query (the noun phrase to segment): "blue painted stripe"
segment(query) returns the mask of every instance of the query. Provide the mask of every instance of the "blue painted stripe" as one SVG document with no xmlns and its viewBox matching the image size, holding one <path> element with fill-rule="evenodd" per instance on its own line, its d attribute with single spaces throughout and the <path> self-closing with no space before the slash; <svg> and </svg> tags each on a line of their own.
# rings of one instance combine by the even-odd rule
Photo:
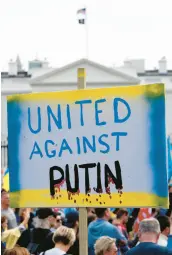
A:
<svg viewBox="0 0 172 255">
<path fill-rule="evenodd" d="M 168 179 L 169 183 L 172 177 L 172 159 L 171 155 L 172 145 L 170 141 L 170 137 L 168 137 L 167 141 L 168 155 Z"/>
<path fill-rule="evenodd" d="M 20 189 L 20 169 L 19 150 L 19 142 L 21 126 L 21 113 L 22 115 L 21 107 L 19 102 L 12 101 L 8 103 L 7 107 L 8 111 L 8 145 L 9 165 L 10 185 L 10 192 L 19 191 Z"/>
<path fill-rule="evenodd" d="M 152 189 L 153 193 L 161 197 L 167 197 L 168 195 L 167 174 L 166 153 L 166 142 L 165 121 L 165 99 L 164 95 L 160 94 L 162 95 L 156 97 L 152 97 L 148 95 L 145 95 L 149 106 L 149 124 L 150 128 L 149 133 L 150 144 L 150 148 L 148 148 L 149 152 L 150 163 L 152 170 L 153 181 L 153 185 Z"/>
</svg>

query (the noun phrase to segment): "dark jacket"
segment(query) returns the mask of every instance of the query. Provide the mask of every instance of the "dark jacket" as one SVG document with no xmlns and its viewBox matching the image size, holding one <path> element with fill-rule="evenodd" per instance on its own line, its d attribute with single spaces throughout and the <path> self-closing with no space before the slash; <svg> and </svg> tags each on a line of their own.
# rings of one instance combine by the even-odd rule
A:
<svg viewBox="0 0 172 255">
<path fill-rule="evenodd" d="M 54 244 L 52 240 L 53 233 L 48 229 L 34 228 L 36 229 L 30 230 L 25 230 L 22 234 L 18 240 L 17 244 L 21 246 L 22 247 L 28 248 L 28 245 L 29 247 L 31 243 L 34 243 L 39 245 L 39 253 L 50 249 L 54 248 Z"/>
<path fill-rule="evenodd" d="M 143 242 L 139 244 L 133 248 L 129 250 L 126 254 L 127 255 L 172 255 L 172 253 L 167 251 L 169 250 L 165 247 L 160 246 L 154 243 L 148 242 Z"/>
</svg>

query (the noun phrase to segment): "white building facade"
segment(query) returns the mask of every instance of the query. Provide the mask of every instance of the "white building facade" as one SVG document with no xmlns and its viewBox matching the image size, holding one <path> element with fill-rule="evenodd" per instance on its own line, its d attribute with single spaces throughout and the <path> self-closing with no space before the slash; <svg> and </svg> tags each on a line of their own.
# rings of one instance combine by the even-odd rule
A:
<svg viewBox="0 0 172 255">
<path fill-rule="evenodd" d="M 87 88 L 94 88 L 118 86 L 124 86 L 141 84 L 164 83 L 166 87 L 166 129 L 167 135 L 172 134 L 172 70 L 168 70 L 167 65 L 167 61 L 164 56 L 159 62 L 158 68 L 153 70 L 145 70 L 145 63 L 144 59 L 129 60 L 125 61 L 123 66 L 118 68 L 110 68 L 86 59 L 82 59 L 60 68 L 50 68 L 46 60 L 42 61 L 36 60 L 29 62 L 29 67 L 27 72 L 23 70 L 19 57 L 17 57 L 16 61 L 10 61 L 8 72 L 1 72 L 1 139 L 4 144 L 7 143 L 8 132 L 7 125 L 7 103 L 6 96 L 10 94 L 22 93 L 51 91 L 72 90 L 77 89 L 77 68 L 86 68 L 86 80 Z M 2 161 L 2 167 L 7 164 L 7 160 Z"/>
</svg>

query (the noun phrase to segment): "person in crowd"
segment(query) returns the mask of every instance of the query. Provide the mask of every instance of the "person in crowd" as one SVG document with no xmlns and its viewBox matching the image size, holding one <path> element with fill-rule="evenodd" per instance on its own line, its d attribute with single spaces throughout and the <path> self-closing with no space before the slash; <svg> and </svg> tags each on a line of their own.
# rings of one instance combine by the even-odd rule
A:
<svg viewBox="0 0 172 255">
<path fill-rule="evenodd" d="M 118 252 L 118 250 L 115 243 L 116 241 L 116 240 L 110 237 L 106 236 L 103 236 L 99 238 L 96 242 L 94 246 L 95 251 L 95 255 L 116 255 Z"/>
<path fill-rule="evenodd" d="M 8 227 L 8 222 L 6 217 L 4 216 L 2 216 L 1 219 L 1 254 L 3 254 L 5 250 L 6 246 L 6 242 L 2 241 L 2 234 Z"/>
<path fill-rule="evenodd" d="M 53 220 L 52 218 L 52 221 L 50 223 L 51 231 L 54 233 L 58 227 L 59 228 L 62 224 L 62 219 L 61 214 L 57 212 L 57 214 L 56 212 Z"/>
<path fill-rule="evenodd" d="M 5 246 L 3 242 L 1 240 L 1 255 L 3 255 L 5 251 Z"/>
<path fill-rule="evenodd" d="M 20 208 L 14 208 L 13 211 L 14 209 L 14 213 L 16 218 L 17 224 L 20 224 L 22 222 L 19 214 L 20 210 Z"/>
<path fill-rule="evenodd" d="M 15 215 L 13 210 L 10 208 L 10 204 L 9 193 L 1 190 L 1 216 L 5 216 L 7 218 L 8 222 L 8 229 L 12 229 L 17 227 L 17 223 Z"/>
<path fill-rule="evenodd" d="M 169 187 L 169 209 L 168 209 L 166 214 L 168 217 L 172 217 L 172 184 L 170 184 Z"/>
<path fill-rule="evenodd" d="M 172 255 L 172 222 L 171 220 L 170 233 L 168 237 L 168 242 L 167 246 L 169 250 L 169 252 L 170 250 Z"/>
<path fill-rule="evenodd" d="M 133 236 L 131 235 L 133 235 L 130 231 L 130 237 L 127 231 L 127 229 L 126 225 L 128 221 L 129 217 L 129 214 L 127 209 L 119 209 L 117 212 L 116 218 L 113 220 L 113 224 L 117 226 L 120 231 L 121 231 L 128 241 L 128 246 L 131 248 L 135 246 L 137 244 L 138 240 L 139 240 L 137 235 Z M 134 213 L 134 210 L 131 212 Z M 134 221 L 133 222 L 134 224 Z"/>
<path fill-rule="evenodd" d="M 62 209 L 58 209 L 56 210 L 57 216 L 58 214 L 61 218 L 62 222 L 64 221 L 65 217 L 64 209 L 60 208 Z"/>
<path fill-rule="evenodd" d="M 96 220 L 89 224 L 88 231 L 88 247 L 89 255 L 94 255 L 94 247 L 95 243 L 100 237 L 104 236 L 108 236 L 112 238 L 115 238 L 123 247 L 123 251 L 126 251 L 127 249 L 126 244 L 127 246 L 127 241 L 124 235 L 119 231 L 117 227 L 108 222 L 108 221 L 110 217 L 110 210 L 107 208 L 95 208 L 95 212 L 97 216 L 97 220 Z"/>
<path fill-rule="evenodd" d="M 1 219 L 1 232 L 3 232 L 8 229 L 8 221 L 6 217 L 7 216 L 2 216 Z"/>
<path fill-rule="evenodd" d="M 121 210 L 118 210 L 116 217 L 116 218 L 113 222 L 113 224 L 117 226 L 118 228 L 123 234 L 126 238 L 127 239 L 128 239 L 128 235 L 127 231 L 126 224 L 128 220 L 128 211 L 124 209 L 119 209 Z"/>
<path fill-rule="evenodd" d="M 55 245 L 55 247 L 51 249 L 46 251 L 46 252 L 39 254 L 42 255 L 63 255 L 67 253 L 70 247 L 74 244 L 76 236 L 74 230 L 72 228 L 68 228 L 64 226 L 60 226 L 54 233 L 53 237 L 53 241 Z"/>
<path fill-rule="evenodd" d="M 169 217 L 165 216 L 158 216 L 157 219 L 159 221 L 161 233 L 158 240 L 158 245 L 160 245 L 166 247 L 167 247 L 168 239 L 168 237 L 170 233 L 170 221 Z"/>
<path fill-rule="evenodd" d="M 3 187 L 1 190 L 1 197 L 3 193 L 7 193 L 7 192 Z"/>
<path fill-rule="evenodd" d="M 137 233 L 134 233 L 134 224 L 137 219 L 140 209 L 138 208 L 133 208 L 133 209 L 130 215 L 126 224 L 127 234 L 128 232 L 129 238 L 128 244 L 130 248 L 134 247 L 138 242 L 139 238 L 138 240 L 138 236 Z"/>
<path fill-rule="evenodd" d="M 158 208 L 152 208 L 152 213 L 151 218 L 155 218 L 159 216 L 160 212 L 160 209 Z"/>
<path fill-rule="evenodd" d="M 116 216 L 117 213 L 120 209 L 121 208 L 115 208 L 113 211 L 113 212 Z"/>
<path fill-rule="evenodd" d="M 87 218 L 88 227 L 90 223 L 96 220 L 96 215 L 94 214 L 90 215 L 88 215 L 88 220 Z"/>
<path fill-rule="evenodd" d="M 49 217 L 50 230 L 54 233 L 57 227 L 57 220 L 56 222 L 57 213 L 53 211 L 53 215 L 50 216 L 52 217 Z"/>
<path fill-rule="evenodd" d="M 155 255 L 153 254 L 160 255 L 165 255 L 169 254 L 167 249 L 168 248 L 157 245 L 160 233 L 160 226 L 158 220 L 154 218 L 148 218 L 150 219 L 145 219 L 140 222 L 139 227 L 139 232 L 138 232 L 140 243 L 136 246 L 128 251 L 126 254 L 127 255 Z"/>
<path fill-rule="evenodd" d="M 79 255 L 79 212 L 77 211 L 71 211 L 66 214 L 66 219 L 65 223 L 64 223 L 66 227 L 71 228 L 74 230 L 76 236 L 76 240 L 75 241 L 68 251 L 69 254 L 78 255 Z"/>
<path fill-rule="evenodd" d="M 19 245 L 28 249 L 31 254 L 36 254 L 45 251 L 54 247 L 54 244 L 52 240 L 53 233 L 50 229 L 51 221 L 52 223 L 52 218 L 54 218 L 54 213 L 52 209 L 48 208 L 40 208 L 42 209 L 38 209 L 36 213 L 36 217 L 34 218 L 33 223 L 35 228 L 30 230 L 30 229 L 25 230 L 22 234 L 17 243 Z"/>
<path fill-rule="evenodd" d="M 131 215 L 130 215 L 126 224 L 127 230 L 128 233 L 132 233 L 133 231 L 133 229 L 134 223 L 138 216 L 140 209 L 138 208 L 134 208 L 131 213 Z"/>
<path fill-rule="evenodd" d="M 92 216 L 95 215 L 95 209 L 93 208 L 87 208 L 87 214 L 88 216 Z"/>
<path fill-rule="evenodd" d="M 56 227 L 56 228 L 60 227 L 62 224 L 62 218 L 61 213 L 57 213 L 56 220 L 56 224 L 57 222 Z"/>
<path fill-rule="evenodd" d="M 5 250 L 4 255 L 30 255 L 27 249 L 26 248 L 15 246 L 17 247 L 13 247 L 15 248 Z"/>
<path fill-rule="evenodd" d="M 8 219 L 4 216 L 1 217 L 1 238 L 5 248 L 10 249 L 14 247 L 17 241 L 21 235 L 21 234 L 27 227 L 29 218 L 29 214 L 26 209 L 26 211 L 23 215 L 23 221 L 20 225 L 15 228 L 11 229 L 8 230 Z"/>
<path fill-rule="evenodd" d="M 64 208 L 63 211 L 65 217 L 66 215 L 66 214 L 70 212 L 77 211 L 77 208 Z"/>
<path fill-rule="evenodd" d="M 16 213 L 18 218 L 19 224 L 24 221 L 23 220 L 26 210 L 30 215 L 28 223 L 28 227 L 29 229 L 34 227 L 32 223 L 34 216 L 34 215 L 31 208 L 23 208 L 19 209 L 18 213 Z"/>
</svg>

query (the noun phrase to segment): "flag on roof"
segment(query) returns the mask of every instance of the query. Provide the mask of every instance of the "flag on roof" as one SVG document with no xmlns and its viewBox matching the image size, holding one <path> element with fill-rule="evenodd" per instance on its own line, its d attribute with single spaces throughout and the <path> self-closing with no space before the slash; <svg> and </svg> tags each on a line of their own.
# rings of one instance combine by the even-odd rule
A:
<svg viewBox="0 0 172 255">
<path fill-rule="evenodd" d="M 77 12 L 77 14 L 84 14 L 85 16 L 86 12 L 86 8 L 81 8 L 83 9 L 79 9 Z"/>
<path fill-rule="evenodd" d="M 83 9 L 79 9 L 77 12 L 78 20 L 79 24 L 85 24 L 86 16 L 86 8 L 81 8 Z"/>
</svg>

